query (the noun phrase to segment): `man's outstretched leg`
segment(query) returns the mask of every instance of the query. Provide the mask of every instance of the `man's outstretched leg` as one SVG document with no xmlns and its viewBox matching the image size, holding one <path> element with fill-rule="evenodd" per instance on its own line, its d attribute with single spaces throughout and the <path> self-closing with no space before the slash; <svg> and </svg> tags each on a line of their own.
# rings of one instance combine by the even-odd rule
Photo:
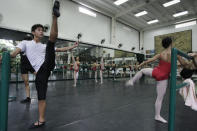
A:
<svg viewBox="0 0 197 131">
<path fill-rule="evenodd" d="M 58 36 L 58 30 L 57 21 L 57 17 L 53 15 L 52 26 L 51 25 L 51 30 L 49 38 L 49 41 L 54 42 L 55 42 Z"/>
<path fill-rule="evenodd" d="M 52 71 L 55 65 L 55 48 L 54 50 L 55 45 L 54 44 L 58 35 L 58 32 L 57 19 L 60 15 L 59 11 L 59 7 L 60 5 L 58 1 L 55 1 L 53 8 L 53 13 L 52 24 L 49 38 L 49 42 L 47 44 L 45 58 L 45 60 L 43 64 L 39 70 L 36 77 L 36 86 L 38 94 L 38 102 L 39 116 L 39 120 L 31 125 L 30 128 L 31 129 L 37 128 L 42 126 L 45 125 L 45 121 L 46 103 L 46 96 L 48 79 L 50 75 L 51 69 Z M 41 80 L 42 79 L 44 80 Z"/>
<path fill-rule="evenodd" d="M 50 68 L 49 72 L 50 71 L 54 68 L 55 60 L 55 55 L 54 44 L 56 40 L 58 35 L 57 17 L 60 17 L 58 16 L 60 15 L 56 16 L 58 14 L 54 14 L 57 13 L 59 10 L 59 2 L 57 1 L 55 1 L 53 9 L 53 14 L 52 23 L 49 39 L 50 42 L 52 42 L 48 44 L 52 44 L 54 45 L 46 45 L 49 47 L 46 47 L 46 54 L 45 59 L 46 63 L 50 64 L 51 66 L 52 64 L 52 67 L 48 67 Z M 46 103 L 46 100 L 40 100 L 38 101 L 39 111 L 39 121 L 44 122 L 45 120 Z M 54 9 L 55 8 L 57 9 Z M 57 12 L 54 12 L 55 11 Z M 52 48 L 49 48 L 50 47 Z"/>
</svg>

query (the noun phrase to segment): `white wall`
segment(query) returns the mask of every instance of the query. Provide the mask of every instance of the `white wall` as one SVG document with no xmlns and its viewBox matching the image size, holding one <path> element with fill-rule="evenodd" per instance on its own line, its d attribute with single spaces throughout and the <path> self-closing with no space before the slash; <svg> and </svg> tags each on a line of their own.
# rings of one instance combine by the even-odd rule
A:
<svg viewBox="0 0 197 131">
<path fill-rule="evenodd" d="M 51 24 L 51 16 L 50 14 L 52 6 L 52 0 L 0 0 L 0 13 L 3 17 L 2 21 L 0 21 L 0 27 L 2 27 L 15 30 L 23 31 L 27 32 L 31 32 L 31 27 L 33 24 L 40 23 L 45 25 L 46 24 Z"/>
<path fill-rule="evenodd" d="M 109 57 L 114 57 L 115 55 L 115 51 L 112 49 L 108 49 L 104 48 L 103 50 L 105 51 L 104 55 L 103 53 L 104 57 L 108 57 L 108 53 L 109 55 Z"/>
<path fill-rule="evenodd" d="M 81 40 L 84 42 L 86 42 L 94 44 L 100 44 L 101 41 L 104 37 L 105 39 L 105 43 L 109 44 L 110 40 L 110 29 L 111 19 L 98 13 L 96 13 L 97 15 L 98 16 L 94 17 L 81 13 L 78 11 L 78 7 L 80 7 L 80 5 L 74 3 L 69 1 L 63 1 L 62 0 L 61 5 L 64 8 L 61 8 L 62 16 L 60 17 L 59 24 L 60 29 L 59 30 L 60 37 L 62 37 L 68 39 L 76 39 L 77 34 L 80 33 L 83 35 Z"/>
<path fill-rule="evenodd" d="M 188 27 L 175 29 L 175 26 L 173 25 L 171 26 L 170 26 L 162 28 L 146 31 L 144 33 L 144 46 L 145 50 L 149 50 L 154 49 L 154 36 L 156 36 L 166 34 L 177 32 L 183 31 L 186 30 L 192 30 L 192 49 L 193 51 L 197 51 L 197 25 L 191 26 Z"/>
<path fill-rule="evenodd" d="M 131 51 L 131 48 L 134 47 L 135 47 L 135 50 L 139 50 L 139 32 L 134 29 L 129 27 L 117 22 L 115 31 L 115 35 L 116 35 L 115 39 L 117 46 L 120 42 L 121 44 L 122 42 L 123 46 L 122 48 L 127 50 L 130 51 Z"/>
<path fill-rule="evenodd" d="M 108 17 L 96 12 L 97 16 L 96 18 L 80 13 L 78 10 L 79 5 L 73 2 L 66 0 L 61 0 L 61 5 L 60 9 L 61 13 L 61 16 L 58 21 L 59 31 L 59 38 L 71 40 L 76 40 L 77 34 L 82 32 L 82 37 L 81 41 L 87 43 L 96 45 L 100 43 L 103 38 L 105 38 L 105 42 L 103 47 L 107 47 L 114 48 L 118 49 L 117 44 L 122 43 L 123 45 L 122 50 L 130 51 L 134 45 L 138 51 L 139 41 L 139 32 L 120 23 L 116 23 L 115 35 L 116 35 L 115 39 L 115 43 L 110 43 L 111 31 L 111 18 Z M 45 25 L 51 25 L 51 19 L 52 15 L 51 15 L 53 3 L 52 0 L 0 0 L 0 12 L 3 16 L 3 18 L 0 22 L 0 27 L 19 31 L 30 32 L 31 26 L 34 24 L 39 23 Z M 45 35 L 49 35 L 48 31 Z M 125 27 L 130 29 L 125 29 Z"/>
</svg>

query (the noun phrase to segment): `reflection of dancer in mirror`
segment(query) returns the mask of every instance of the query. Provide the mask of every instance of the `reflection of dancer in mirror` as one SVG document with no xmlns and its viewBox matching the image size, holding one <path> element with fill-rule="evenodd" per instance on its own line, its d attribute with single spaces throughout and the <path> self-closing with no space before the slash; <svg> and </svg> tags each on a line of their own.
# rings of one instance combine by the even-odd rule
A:
<svg viewBox="0 0 197 131">
<path fill-rule="evenodd" d="M 74 64 L 74 85 L 72 86 L 76 87 L 78 76 L 79 78 L 79 65 L 80 67 L 79 57 L 76 57 L 76 61 L 73 55 L 72 53 L 72 60 Z"/>
<path fill-rule="evenodd" d="M 70 74 L 72 80 L 73 78 L 73 63 L 70 63 Z"/>
<path fill-rule="evenodd" d="M 123 77 L 126 77 L 126 69 L 127 67 L 125 63 L 123 65 Z"/>
<path fill-rule="evenodd" d="M 101 84 L 103 84 L 103 76 L 104 66 L 104 62 L 103 57 L 101 57 L 100 68 L 100 74 Z"/>
<path fill-rule="evenodd" d="M 112 68 L 113 80 L 116 80 L 116 65 L 114 60 L 112 63 Z"/>
<path fill-rule="evenodd" d="M 105 67 L 105 68 L 107 72 L 107 76 L 109 79 L 110 75 L 109 77 L 110 73 L 110 64 L 106 64 Z"/>
<path fill-rule="evenodd" d="M 155 78 L 157 82 L 156 89 L 157 87 L 157 96 L 155 104 L 155 120 L 165 123 L 167 123 L 167 122 L 160 114 L 163 99 L 166 92 L 166 89 L 168 85 L 168 80 L 171 69 L 171 53 L 172 41 L 170 37 L 167 37 L 162 40 L 162 45 L 164 48 L 164 49 L 161 53 L 156 55 L 152 58 L 151 58 L 137 66 L 137 69 L 143 66 L 144 65 L 159 59 L 159 65 L 153 69 L 151 68 L 146 68 L 142 69 L 131 79 L 125 84 L 128 86 L 134 86 L 132 85 L 141 78 L 143 74 L 144 75 L 149 76 Z"/>
<path fill-rule="evenodd" d="M 88 68 L 87 66 L 88 70 L 89 78 L 91 78 L 92 74 L 92 68 L 90 60 L 88 63 Z"/>
<path fill-rule="evenodd" d="M 73 63 L 70 63 L 70 75 L 72 80 L 73 78 L 73 73 L 74 75 L 73 70 Z"/>
<path fill-rule="evenodd" d="M 95 81 L 97 84 L 97 67 L 98 63 L 97 65 L 97 60 L 93 63 L 92 70 L 94 71 L 95 77 Z"/>
<path fill-rule="evenodd" d="M 132 65 L 129 65 L 130 76 L 130 80 L 132 78 L 133 70 Z"/>
</svg>

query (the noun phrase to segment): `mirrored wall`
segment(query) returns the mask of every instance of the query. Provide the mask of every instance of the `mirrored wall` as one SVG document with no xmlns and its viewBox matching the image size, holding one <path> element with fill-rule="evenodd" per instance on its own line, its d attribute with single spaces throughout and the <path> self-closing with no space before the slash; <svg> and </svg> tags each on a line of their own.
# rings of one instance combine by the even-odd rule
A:
<svg viewBox="0 0 197 131">
<path fill-rule="evenodd" d="M 99 80 L 100 76 L 101 59 L 103 59 L 104 68 L 103 73 L 103 77 L 106 78 L 121 78 L 128 77 L 134 73 L 134 66 L 139 62 L 139 54 L 137 54 L 102 47 L 102 45 L 97 46 L 91 45 L 84 43 L 80 43 L 79 46 L 71 51 L 63 52 L 57 52 L 56 54 L 56 58 L 55 62 L 56 64 L 55 68 L 51 73 L 50 80 L 72 80 L 73 78 L 74 67 L 73 64 L 72 56 L 74 56 L 74 58 L 79 57 L 79 78 L 77 79 L 93 79 L 95 78 L 95 74 L 97 71 L 97 77 Z M 0 38 L 0 53 L 5 50 L 12 51 L 14 50 L 16 45 L 22 40 L 27 33 L 20 32 L 3 29 L 0 29 L 0 32 L 5 32 L 3 36 L 2 33 L 1 33 Z M 12 59 L 11 66 L 11 81 L 22 81 L 21 77 L 20 64 L 20 55 L 18 55 L 16 59 Z M 58 39 L 56 43 L 56 47 L 59 48 L 63 47 L 72 46 L 75 42 Z M 35 80 L 35 76 L 33 74 L 29 73 L 29 80 L 31 81 Z M 48 38 L 46 36 L 43 40 L 43 43 L 47 43 L 46 42 Z M 144 55 L 143 55 L 141 59 L 143 59 Z"/>
</svg>

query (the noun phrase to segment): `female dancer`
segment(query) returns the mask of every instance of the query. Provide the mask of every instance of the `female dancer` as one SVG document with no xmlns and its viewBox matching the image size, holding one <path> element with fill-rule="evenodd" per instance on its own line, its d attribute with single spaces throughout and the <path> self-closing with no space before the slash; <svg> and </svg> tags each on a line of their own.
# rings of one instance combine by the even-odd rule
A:
<svg viewBox="0 0 197 131">
<path fill-rule="evenodd" d="M 72 58 L 74 65 L 74 85 L 72 86 L 76 87 L 77 81 L 79 74 L 79 65 L 80 67 L 79 57 L 76 57 L 76 62 L 74 57 L 72 53 Z"/>
<path fill-rule="evenodd" d="M 72 80 L 73 78 L 73 63 L 71 63 L 69 64 L 70 68 L 70 70 L 69 77 L 70 75 Z"/>
<path fill-rule="evenodd" d="M 123 65 L 123 73 L 124 75 L 122 76 L 126 77 L 126 69 L 127 67 L 125 63 Z"/>
<path fill-rule="evenodd" d="M 97 69 L 98 63 L 97 65 L 97 60 L 93 63 L 92 70 L 94 71 L 95 75 L 95 81 L 97 84 Z"/>
<path fill-rule="evenodd" d="M 103 57 L 101 58 L 100 67 L 100 74 L 101 84 L 103 84 L 103 76 L 104 64 Z"/>
<path fill-rule="evenodd" d="M 157 96 L 155 104 L 155 120 L 165 123 L 167 123 L 167 121 L 162 117 L 161 117 L 160 113 L 163 99 L 166 92 L 166 90 L 168 83 L 168 79 L 171 69 L 171 53 L 172 41 L 170 37 L 167 37 L 162 40 L 162 45 L 165 49 L 159 54 L 156 55 L 152 58 L 144 62 L 137 66 L 137 68 L 139 68 L 146 64 L 147 64 L 156 60 L 159 59 L 159 65 L 153 69 L 151 68 L 146 68 L 142 69 L 131 79 L 125 84 L 128 86 L 132 86 L 135 82 L 141 78 L 143 74 L 155 78 L 157 82 L 156 89 L 157 87 Z"/>
<path fill-rule="evenodd" d="M 111 67 L 112 65 L 113 78 L 113 80 L 117 80 L 115 79 L 116 77 L 116 66 L 115 61 L 113 61 Z"/>
<path fill-rule="evenodd" d="M 132 65 L 129 65 L 130 76 L 130 80 L 132 78 L 133 70 Z"/>
</svg>

